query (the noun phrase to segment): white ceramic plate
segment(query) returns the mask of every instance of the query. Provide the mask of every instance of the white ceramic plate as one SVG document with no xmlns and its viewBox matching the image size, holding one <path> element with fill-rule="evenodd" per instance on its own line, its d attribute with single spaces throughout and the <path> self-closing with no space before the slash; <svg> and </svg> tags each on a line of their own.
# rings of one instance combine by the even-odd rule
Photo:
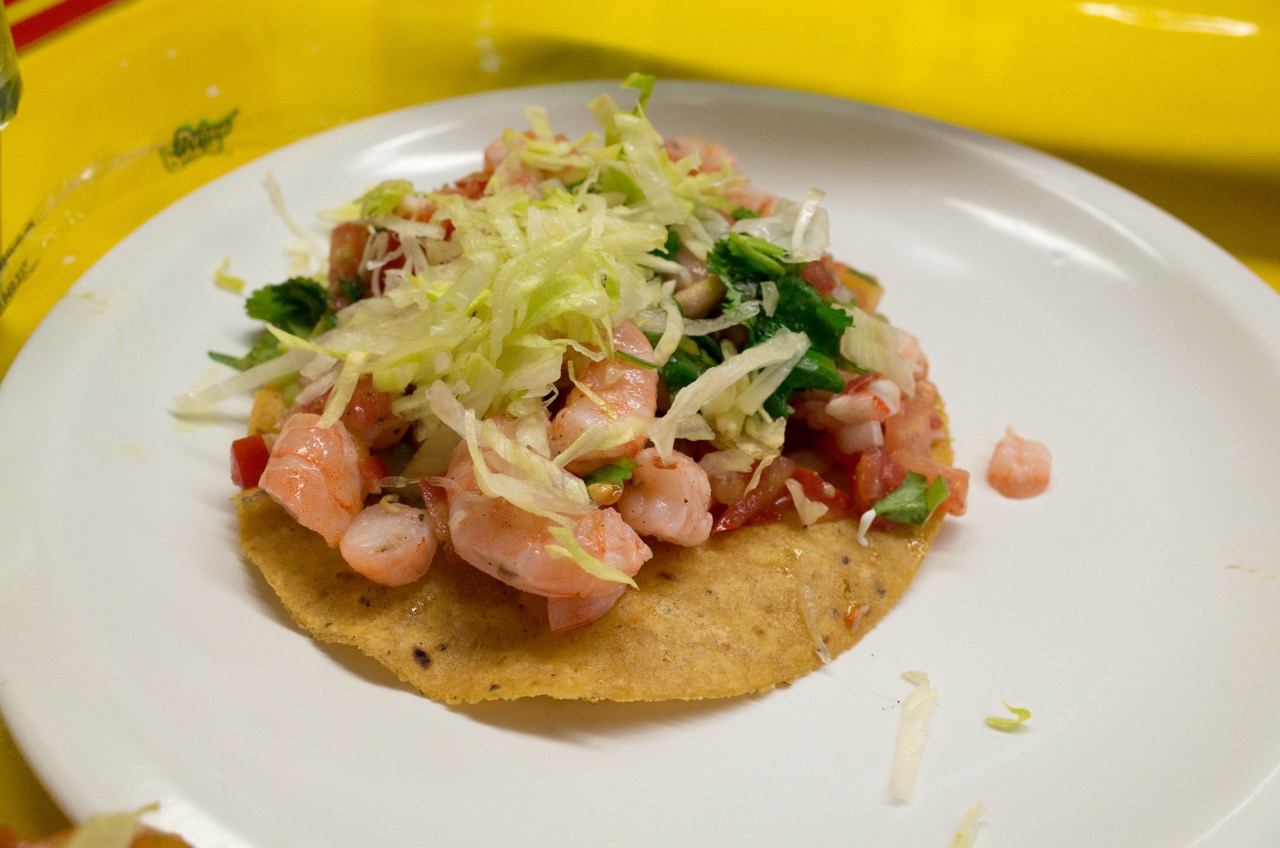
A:
<svg viewBox="0 0 1280 848">
<path fill-rule="evenodd" d="M 888 288 L 883 309 L 922 338 L 952 415 L 958 461 L 975 472 L 969 514 L 947 526 L 903 603 L 852 652 L 783 691 L 722 703 L 632 705 L 531 702 L 448 709 L 416 695 L 351 650 L 322 647 L 297 631 L 238 552 L 226 457 L 248 405 L 228 403 L 225 418 L 192 426 L 174 419 L 172 399 L 208 372 L 205 349 L 239 350 L 250 331 L 238 299 L 212 286 L 211 274 L 226 256 L 255 285 L 287 277 L 286 232 L 260 186 L 273 173 L 297 218 L 340 203 L 384 177 L 438 185 L 478 166 L 480 148 L 537 102 L 569 133 L 589 128 L 584 103 L 610 83 L 501 92 L 410 109 L 332 131 L 267 156 L 185 198 L 130 236 L 83 277 L 32 338 L 0 390 L 0 480 L 0 690 L 5 715 L 32 762 L 73 816 L 160 802 L 152 821 L 211 846 L 483 845 L 608 846 L 945 845 L 971 805 L 985 803 L 981 846 L 1273 846 L 1280 841 L 1280 522 L 1280 343 L 1280 298 L 1207 240 L 1133 196 L 1058 161 L 994 139 L 885 110 L 797 93 L 697 84 L 661 84 L 651 114 L 664 133 L 697 132 L 729 143 L 757 184 L 796 197 L 813 185 L 826 189 L 836 254 L 880 276 Z M 886 786 L 908 669 L 926 670 L 941 693 L 913 801 L 894 805 Z M 986 456 L 1007 425 L 1052 446 L 1056 473 L 1049 493 L 1024 503 L 1000 499 L 983 480 Z M 1000 733 L 983 723 L 1005 700 L 1035 713 L 1019 733 Z"/>
</svg>

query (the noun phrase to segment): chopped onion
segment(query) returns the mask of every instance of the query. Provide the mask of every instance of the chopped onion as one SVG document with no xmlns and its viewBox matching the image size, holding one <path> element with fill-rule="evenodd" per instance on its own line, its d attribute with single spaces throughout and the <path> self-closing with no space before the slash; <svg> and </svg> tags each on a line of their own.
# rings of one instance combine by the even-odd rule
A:
<svg viewBox="0 0 1280 848">
<path fill-rule="evenodd" d="M 874 508 L 865 511 L 860 517 L 857 535 L 857 541 L 860 546 L 867 547 L 869 544 L 866 535 L 875 519 L 876 515 Z"/>
</svg>

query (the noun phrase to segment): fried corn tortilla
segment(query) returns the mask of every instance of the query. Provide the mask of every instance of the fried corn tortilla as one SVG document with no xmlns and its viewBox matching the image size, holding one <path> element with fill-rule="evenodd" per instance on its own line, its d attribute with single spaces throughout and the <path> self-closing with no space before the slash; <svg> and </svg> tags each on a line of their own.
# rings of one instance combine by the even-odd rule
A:
<svg viewBox="0 0 1280 848">
<path fill-rule="evenodd" d="M 627 590 L 611 611 L 594 623 L 559 635 L 548 631 L 544 601 L 511 588 L 456 558 L 444 545 L 424 579 L 396 589 L 377 585 L 353 571 L 319 535 L 299 525 L 266 494 L 254 488 L 237 497 L 241 544 L 245 556 L 259 569 L 296 622 L 320 641 L 354 646 L 432 699 L 451 704 L 540 696 L 562 699 L 633 701 L 721 698 L 767 691 L 796 679 L 852 647 L 903 596 L 940 527 L 941 510 L 921 526 L 869 531 L 867 548 L 857 544 L 857 516 L 803 527 L 796 519 L 746 527 L 714 537 L 693 549 L 654 542 L 654 556 L 636 575 L 638 590 Z M 950 464 L 952 457 L 948 441 L 935 442 L 934 459 Z"/>
</svg>

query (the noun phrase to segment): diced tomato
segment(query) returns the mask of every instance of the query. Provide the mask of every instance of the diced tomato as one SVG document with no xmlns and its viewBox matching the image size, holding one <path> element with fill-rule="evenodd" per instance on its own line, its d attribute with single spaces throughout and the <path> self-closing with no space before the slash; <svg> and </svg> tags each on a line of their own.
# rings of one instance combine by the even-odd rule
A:
<svg viewBox="0 0 1280 848">
<path fill-rule="evenodd" d="M 799 276 L 821 294 L 828 295 L 835 289 L 839 282 L 835 263 L 829 255 L 824 255 L 820 259 L 809 262 L 801 270 Z"/>
<path fill-rule="evenodd" d="M 245 489 L 256 487 L 270 457 L 270 450 L 262 433 L 237 439 L 233 442 L 230 449 L 231 479 L 238 488 Z"/>
<path fill-rule="evenodd" d="M 750 491 L 740 500 L 730 505 L 719 518 L 713 528 L 713 534 L 733 530 L 753 522 L 753 518 L 773 506 L 781 496 L 786 494 L 785 481 L 789 479 L 796 466 L 794 462 L 782 455 L 772 461 L 764 470 L 756 487 Z"/>
<path fill-rule="evenodd" d="M 450 194 L 457 194 L 471 200 L 478 200 L 483 196 L 491 175 L 483 172 L 475 172 L 459 179 L 452 186 L 441 189 L 439 193 Z"/>
<path fill-rule="evenodd" d="M 442 487 L 429 483 L 426 478 L 421 478 L 418 482 L 428 519 L 432 524 L 432 529 L 438 541 L 444 541 L 449 539 L 449 532 L 447 491 Z"/>
<path fill-rule="evenodd" d="M 948 497 L 939 505 L 939 509 L 956 516 L 963 515 L 967 508 L 967 494 L 969 486 L 969 472 L 940 463 L 928 456 L 900 450 L 892 453 L 891 460 L 897 464 L 906 472 L 913 471 L 922 475 L 931 483 L 937 477 L 942 475 L 948 486 Z"/>
<path fill-rule="evenodd" d="M 882 288 L 874 278 L 856 271 L 846 264 L 836 261 L 835 268 L 839 280 L 852 294 L 860 309 L 869 314 L 875 313 L 883 292 Z"/>
<path fill-rule="evenodd" d="M 851 485 L 854 507 L 859 514 L 863 513 L 900 486 L 907 472 L 882 448 L 877 446 L 868 449 L 860 455 L 851 474 Z"/>
<path fill-rule="evenodd" d="M 794 509 L 794 499 L 785 484 L 793 478 L 799 482 L 806 497 L 813 501 L 824 504 L 829 508 L 821 520 L 830 520 L 848 515 L 852 508 L 852 501 L 848 495 L 823 479 L 820 475 L 784 456 L 774 459 L 762 474 L 758 485 L 739 500 L 729 506 L 720 516 L 713 528 L 713 533 L 723 533 L 746 525 L 769 523 L 780 520 L 787 513 Z"/>
<path fill-rule="evenodd" d="M 931 383 L 920 379 L 917 383 L 914 395 L 903 397 L 901 410 L 884 421 L 884 449 L 891 454 L 901 450 L 911 451 L 922 456 L 928 456 L 939 421 L 934 404 L 935 391 Z"/>
</svg>

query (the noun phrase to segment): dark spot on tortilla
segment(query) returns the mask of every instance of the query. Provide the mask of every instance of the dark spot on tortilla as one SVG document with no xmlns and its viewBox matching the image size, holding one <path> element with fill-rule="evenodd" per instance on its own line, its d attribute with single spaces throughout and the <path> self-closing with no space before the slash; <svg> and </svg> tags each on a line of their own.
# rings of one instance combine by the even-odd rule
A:
<svg viewBox="0 0 1280 848">
<path fill-rule="evenodd" d="M 435 647 L 439 651 L 444 651 L 448 649 L 448 643 L 440 643 Z"/>
<path fill-rule="evenodd" d="M 875 580 L 875 589 L 879 597 L 883 598 L 886 594 L 886 590 L 880 582 L 879 580 Z"/>
<path fill-rule="evenodd" d="M 848 556 L 847 555 L 841 557 L 841 562 L 846 565 L 849 564 L 850 560 Z"/>
<path fill-rule="evenodd" d="M 359 598 L 359 602 L 362 606 L 367 607 L 371 607 L 371 602 L 369 598 L 365 596 L 361 595 Z"/>
<path fill-rule="evenodd" d="M 660 571 L 658 576 L 663 579 L 669 581 L 674 581 L 675 579 L 674 575 L 668 571 Z"/>
<path fill-rule="evenodd" d="M 414 661 L 421 667 L 425 669 L 429 667 L 431 663 L 431 659 L 427 652 L 421 648 L 415 647 L 413 650 Z"/>
<path fill-rule="evenodd" d="M 495 691 L 501 688 L 501 684 L 494 683 L 489 687 L 489 691 Z"/>
</svg>

